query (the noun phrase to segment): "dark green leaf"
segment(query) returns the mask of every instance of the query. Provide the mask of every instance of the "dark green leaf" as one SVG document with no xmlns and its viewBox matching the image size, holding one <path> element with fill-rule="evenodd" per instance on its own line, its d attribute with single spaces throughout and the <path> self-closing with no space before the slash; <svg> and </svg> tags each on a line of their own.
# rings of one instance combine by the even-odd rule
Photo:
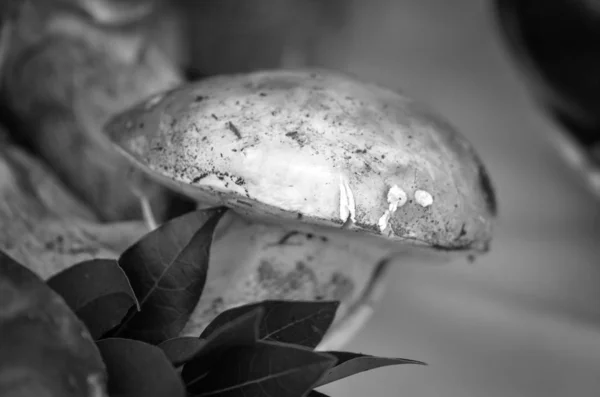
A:
<svg viewBox="0 0 600 397">
<path fill-rule="evenodd" d="M 306 394 L 315 387 L 315 383 L 322 377 L 325 372 L 335 364 L 335 358 L 327 354 L 316 352 L 308 348 L 275 342 L 258 341 L 254 346 L 243 346 L 227 350 L 214 359 L 208 374 L 192 384 L 187 384 L 188 391 L 191 395 L 199 397 L 208 396 L 231 397 L 240 395 L 257 396 L 298 397 Z"/>
<path fill-rule="evenodd" d="M 130 313 L 113 335 L 133 338 L 155 344 L 177 336 L 187 322 L 198 302 L 205 284 L 214 229 L 225 211 L 224 207 L 194 211 L 169 221 L 148 234 L 124 252 L 119 259 L 119 264 L 127 275 L 140 304 L 140 312 Z"/>
<path fill-rule="evenodd" d="M 363 372 L 386 366 L 409 364 L 426 365 L 425 363 L 413 360 L 397 358 L 386 358 L 347 352 L 338 352 L 332 351 L 327 353 L 337 358 L 337 364 L 327 372 L 325 376 L 321 379 L 315 387 L 319 387 L 350 376 Z"/>
<path fill-rule="evenodd" d="M 163 351 L 172 364 L 176 367 L 178 367 L 186 363 L 196 355 L 206 343 L 206 340 L 193 337 L 177 337 L 165 341 L 158 345 Z"/>
<path fill-rule="evenodd" d="M 196 379 L 203 377 L 210 369 L 213 361 L 221 354 L 225 351 L 232 348 L 243 346 L 253 346 L 258 339 L 258 325 L 264 314 L 264 309 L 259 307 L 231 321 L 215 331 L 205 342 L 203 346 L 195 353 L 193 358 L 186 363 L 182 371 L 182 376 L 186 384 L 194 383 Z"/>
<path fill-rule="evenodd" d="M 96 342 L 108 369 L 108 390 L 111 397 L 185 397 L 185 387 L 178 373 L 158 347 L 136 340 L 116 338 L 109 338 Z"/>
<path fill-rule="evenodd" d="M 45 284 L 37 275 L 0 251 L 0 396 L 62 396 L 67 397 L 90 396 L 106 396 L 106 370 L 100 354 L 83 323 L 70 309 L 61 296 Z"/>
<path fill-rule="evenodd" d="M 269 340 L 300 345 L 313 348 L 319 344 L 333 321 L 340 302 L 331 301 L 327 302 L 282 301 L 270 300 L 233 308 L 219 314 L 203 332 L 201 337 L 206 338 L 215 330 L 234 319 L 258 307 L 262 307 L 265 313 L 259 327 L 259 338 L 263 340 Z"/>
<path fill-rule="evenodd" d="M 103 334 L 118 325 L 133 306 L 137 307 L 137 301 L 126 275 L 115 260 L 103 259 L 95 259 L 74 265 L 50 278 L 47 283 L 51 288 L 62 296 L 70 307 L 87 326 L 94 339 L 100 338 Z"/>
<path fill-rule="evenodd" d="M 225 347 L 252 345 L 258 339 L 258 327 L 264 315 L 264 308 L 257 307 L 251 311 L 225 324 L 214 332 L 210 337 L 206 338 L 206 343 L 200 353 L 205 354 L 214 349 Z"/>
</svg>

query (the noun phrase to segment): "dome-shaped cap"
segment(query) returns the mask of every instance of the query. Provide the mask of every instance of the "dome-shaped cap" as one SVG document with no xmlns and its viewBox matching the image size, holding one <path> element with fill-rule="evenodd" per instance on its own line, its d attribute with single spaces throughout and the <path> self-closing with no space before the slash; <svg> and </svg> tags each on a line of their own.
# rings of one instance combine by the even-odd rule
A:
<svg viewBox="0 0 600 397">
<path fill-rule="evenodd" d="M 283 219 L 318 225 L 341 227 L 394 241 L 422 244 L 439 249 L 485 251 L 491 238 L 492 225 L 496 210 L 495 195 L 485 168 L 468 141 L 444 120 L 421 104 L 397 92 L 338 73 L 318 70 L 264 71 L 247 74 L 214 77 L 186 85 L 154 97 L 116 116 L 106 127 L 106 132 L 119 149 L 137 167 L 152 175 L 155 179 L 190 197 L 208 204 L 224 205 L 247 215 Z"/>
</svg>

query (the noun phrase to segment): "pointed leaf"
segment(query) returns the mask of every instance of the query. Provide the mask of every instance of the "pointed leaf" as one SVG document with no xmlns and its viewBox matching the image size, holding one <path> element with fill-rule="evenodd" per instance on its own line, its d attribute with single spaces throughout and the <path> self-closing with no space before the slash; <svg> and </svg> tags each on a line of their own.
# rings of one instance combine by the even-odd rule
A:
<svg viewBox="0 0 600 397">
<path fill-rule="evenodd" d="M 234 319 L 217 330 L 206 340 L 204 344 L 184 366 L 181 374 L 186 384 L 193 383 L 198 379 L 204 376 L 211 368 L 212 362 L 221 354 L 226 350 L 242 346 L 254 346 L 258 338 L 258 325 L 262 318 L 264 313 L 264 309 L 259 307 L 252 311 Z"/>
<path fill-rule="evenodd" d="M 213 233 L 220 219 L 225 212 L 224 208 L 195 211 L 169 221 L 148 234 L 124 252 L 119 259 L 119 264 L 128 276 L 140 304 L 140 312 L 130 313 L 113 336 L 129 337 L 155 344 L 177 336 L 187 322 L 198 302 L 205 284 Z"/>
<path fill-rule="evenodd" d="M 335 364 L 335 358 L 328 354 L 316 352 L 308 348 L 275 342 L 257 341 L 255 346 L 243 346 L 227 350 L 213 360 L 209 373 L 195 383 L 187 385 L 187 389 L 190 394 L 197 397 L 212 396 L 227 397 L 232 396 L 259 396 L 296 397 L 305 395 L 314 388 L 317 381 L 322 377 L 325 372 Z"/>
<path fill-rule="evenodd" d="M 264 308 L 265 313 L 259 327 L 259 338 L 263 340 L 269 340 L 295 344 L 313 348 L 319 344 L 333 321 L 340 302 L 332 301 L 282 301 L 270 300 L 233 308 L 221 313 L 206 328 L 200 337 L 207 338 L 212 332 L 233 319 L 258 307 Z"/>
<path fill-rule="evenodd" d="M 104 259 L 96 259 L 82 262 L 64 270 L 47 280 L 47 284 L 55 291 L 61 295 L 69 306 L 87 326 L 93 338 L 97 339 L 120 323 L 131 308 L 137 306 L 137 301 L 128 279 L 116 260 Z"/>
<path fill-rule="evenodd" d="M 315 387 L 319 387 L 350 376 L 363 372 L 386 366 L 406 364 L 428 365 L 422 362 L 408 359 L 394 358 L 388 358 L 365 355 L 359 353 L 341 352 L 331 351 L 327 353 L 337 358 L 337 364 L 327 372 L 325 376 L 321 379 Z"/>
<path fill-rule="evenodd" d="M 108 390 L 111 397 L 185 397 L 185 387 L 178 373 L 158 347 L 136 340 L 116 338 L 109 338 L 96 342 L 108 369 Z"/>
<path fill-rule="evenodd" d="M 174 367 L 178 367 L 184 364 L 193 358 L 202 348 L 206 344 L 206 340 L 193 337 L 177 337 L 165 341 L 158 345 L 158 346 L 165 354 Z"/>
<path fill-rule="evenodd" d="M 106 396 L 106 370 L 100 353 L 81 320 L 72 312 L 61 296 L 47 286 L 39 276 L 7 255 L 0 251 L 0 396 L 62 396 L 67 397 L 90 396 Z"/>
<path fill-rule="evenodd" d="M 239 317 L 222 326 L 206 339 L 207 342 L 199 353 L 206 354 L 214 349 L 226 347 L 252 345 L 258 339 L 259 333 L 258 329 L 260 322 L 264 316 L 264 308 L 258 307 L 253 310 Z"/>
</svg>

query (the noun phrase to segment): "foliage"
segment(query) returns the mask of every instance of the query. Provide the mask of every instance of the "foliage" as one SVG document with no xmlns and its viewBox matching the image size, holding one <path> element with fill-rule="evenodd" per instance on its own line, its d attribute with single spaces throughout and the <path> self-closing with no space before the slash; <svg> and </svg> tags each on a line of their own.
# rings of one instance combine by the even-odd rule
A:
<svg viewBox="0 0 600 397">
<path fill-rule="evenodd" d="M 122 253 L 117 260 L 98 259 L 79 263 L 49 279 L 46 284 L 60 295 L 91 333 L 107 369 L 109 395 L 134 397 L 193 396 L 237 396 L 244 395 L 290 397 L 323 396 L 316 388 L 352 375 L 384 366 L 404 364 L 425 364 L 414 360 L 386 358 L 347 352 L 320 352 L 315 350 L 332 323 L 338 306 L 338 302 L 279 301 L 269 300 L 233 308 L 219 314 L 198 338 L 178 336 L 188 320 L 203 291 L 208 269 L 213 232 L 225 209 L 217 208 L 194 211 L 169 221 L 145 236 Z"/>
</svg>

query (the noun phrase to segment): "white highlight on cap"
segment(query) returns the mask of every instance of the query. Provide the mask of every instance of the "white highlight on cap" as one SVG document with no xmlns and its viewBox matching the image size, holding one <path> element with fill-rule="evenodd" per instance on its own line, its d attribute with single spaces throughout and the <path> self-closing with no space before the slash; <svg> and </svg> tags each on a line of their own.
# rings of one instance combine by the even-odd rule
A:
<svg viewBox="0 0 600 397">
<path fill-rule="evenodd" d="M 387 229 L 389 221 L 393 213 L 395 213 L 398 208 L 406 204 L 408 198 L 406 192 L 397 185 L 393 185 L 389 190 L 387 196 L 387 200 L 389 205 L 388 208 L 383 215 L 378 221 L 378 225 L 381 232 L 385 231 Z"/>
<path fill-rule="evenodd" d="M 416 203 L 423 207 L 427 207 L 433 204 L 433 199 L 432 195 L 428 192 L 423 190 L 416 190 L 414 194 L 414 198 L 416 202 Z"/>
<path fill-rule="evenodd" d="M 346 178 L 340 175 L 340 217 L 343 222 L 347 222 L 349 218 L 351 222 L 355 223 L 355 214 L 356 210 L 355 203 L 352 191 Z"/>
</svg>

